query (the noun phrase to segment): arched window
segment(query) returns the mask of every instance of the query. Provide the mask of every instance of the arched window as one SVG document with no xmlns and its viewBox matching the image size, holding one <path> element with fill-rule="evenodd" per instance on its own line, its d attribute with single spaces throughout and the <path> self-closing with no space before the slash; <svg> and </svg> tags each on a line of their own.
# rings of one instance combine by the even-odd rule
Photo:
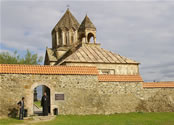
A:
<svg viewBox="0 0 174 125">
<path fill-rule="evenodd" d="M 94 35 L 91 33 L 89 33 L 87 37 L 87 42 L 89 43 L 90 42 L 94 42 Z"/>
</svg>

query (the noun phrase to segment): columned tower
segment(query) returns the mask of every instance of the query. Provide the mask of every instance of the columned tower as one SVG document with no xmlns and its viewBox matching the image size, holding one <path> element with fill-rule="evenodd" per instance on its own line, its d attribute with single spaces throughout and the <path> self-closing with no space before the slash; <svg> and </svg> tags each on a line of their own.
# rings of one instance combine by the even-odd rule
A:
<svg viewBox="0 0 174 125">
<path fill-rule="evenodd" d="M 96 42 L 96 28 L 87 15 L 86 15 L 80 26 L 78 30 L 79 36 L 79 40 L 85 43 L 89 43 L 92 37 L 95 44 Z"/>
<path fill-rule="evenodd" d="M 53 29 L 52 32 L 52 47 L 53 49 L 57 49 L 59 47 L 70 46 L 74 43 L 78 41 L 78 32 L 79 24 L 75 17 L 73 16 L 69 10 L 68 8 L 67 10 L 63 16 Z"/>
</svg>

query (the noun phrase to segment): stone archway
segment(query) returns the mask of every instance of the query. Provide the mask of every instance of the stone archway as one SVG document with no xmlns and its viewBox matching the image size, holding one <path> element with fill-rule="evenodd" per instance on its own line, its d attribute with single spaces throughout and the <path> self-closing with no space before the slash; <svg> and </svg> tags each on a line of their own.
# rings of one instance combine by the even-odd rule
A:
<svg viewBox="0 0 174 125">
<path fill-rule="evenodd" d="M 34 115 L 34 109 L 33 111 L 34 107 L 33 104 L 34 106 L 34 95 L 33 97 L 34 93 L 34 89 L 39 86 L 47 86 L 45 87 L 49 88 L 50 92 L 50 110 L 51 116 L 53 114 L 53 110 L 54 100 L 54 96 L 53 98 L 54 94 L 54 89 L 50 84 L 44 83 L 36 83 L 32 84 L 29 90 L 27 95 L 29 96 L 26 97 L 27 101 L 26 99 L 27 103 L 28 115 Z"/>
<path fill-rule="evenodd" d="M 50 106 L 50 100 L 51 102 L 50 93 L 50 88 L 44 85 L 40 85 L 38 86 L 35 88 L 34 87 L 33 101 L 34 101 L 33 104 L 34 104 L 33 107 L 34 105 L 33 110 L 34 114 L 39 115 L 43 115 L 42 112 L 41 101 L 42 97 L 44 94 L 45 91 L 48 97 L 48 113 L 51 113 Z"/>
</svg>

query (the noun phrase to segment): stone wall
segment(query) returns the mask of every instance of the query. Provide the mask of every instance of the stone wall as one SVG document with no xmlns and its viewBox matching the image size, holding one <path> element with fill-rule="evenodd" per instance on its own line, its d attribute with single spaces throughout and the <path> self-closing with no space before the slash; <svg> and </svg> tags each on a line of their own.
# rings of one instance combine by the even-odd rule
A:
<svg viewBox="0 0 174 125">
<path fill-rule="evenodd" d="M 50 88 L 51 94 L 51 110 L 53 114 L 53 108 L 58 108 L 60 114 L 77 114 L 81 115 L 92 114 L 112 114 L 116 113 L 137 112 L 170 112 L 174 111 L 174 88 L 149 88 L 147 89 L 142 87 L 142 82 L 98 82 L 98 79 L 96 75 L 50 75 L 12 74 L 0 74 L 1 78 L 0 87 L 0 115 L 8 115 L 11 111 L 16 109 L 16 105 L 23 95 L 26 99 L 25 106 L 28 110 L 28 114 L 31 115 L 33 114 L 33 96 L 34 88 L 40 85 L 44 85 Z M 55 94 L 64 94 L 64 100 L 55 100 Z"/>
<path fill-rule="evenodd" d="M 95 63 L 97 64 L 93 63 L 95 64 L 83 63 L 67 63 L 64 65 L 71 66 L 93 66 L 97 67 L 97 68 L 99 71 L 100 74 L 100 70 L 107 69 L 114 70 L 115 73 L 113 74 L 122 75 L 135 75 L 139 74 L 139 68 L 137 64 L 101 64 L 97 63 L 99 64 Z"/>
<path fill-rule="evenodd" d="M 96 89 L 98 81 L 97 77 L 95 76 L 79 76 L 67 75 L 65 76 L 60 76 L 60 80 L 58 84 L 56 85 L 56 89 L 55 91 L 59 93 L 64 93 L 65 95 L 65 100 L 63 101 L 55 101 L 55 105 L 57 105 L 61 114 L 94 114 L 96 113 L 95 109 L 96 107 L 95 103 L 94 106 L 91 101 L 90 99 L 89 101 L 89 97 L 94 98 L 96 97 L 94 96 L 98 96 Z M 95 101 L 97 101 L 96 99 Z"/>
<path fill-rule="evenodd" d="M 143 88 L 142 86 L 143 82 L 99 82 L 98 91 L 100 96 L 102 97 L 101 100 L 103 100 L 107 98 L 108 99 L 105 103 L 105 113 L 108 114 L 118 112 L 116 113 L 129 112 L 173 112 L 174 110 L 174 88 Z"/>
<path fill-rule="evenodd" d="M 1 79 L 0 84 L 0 116 L 6 115 L 8 114 L 10 116 L 16 115 L 17 111 L 17 105 L 16 105 L 17 103 L 21 98 L 24 94 L 24 85 L 20 81 L 20 77 L 19 77 L 15 75 L 1 74 L 0 77 L 0 81 Z"/>
<path fill-rule="evenodd" d="M 52 112 L 54 108 L 58 108 L 60 114 L 74 114 L 78 113 L 78 109 L 80 104 L 81 104 L 81 99 L 86 96 L 84 95 L 87 91 L 90 93 L 95 90 L 97 82 L 98 81 L 97 76 L 91 75 L 41 75 L 21 74 L 0 74 L 1 78 L 0 89 L 1 89 L 0 102 L 0 115 L 6 115 L 10 113 L 9 110 L 13 109 L 13 108 L 17 109 L 17 103 L 22 97 L 23 95 L 26 99 L 25 100 L 25 108 L 28 109 L 28 114 L 31 115 L 33 114 L 33 98 L 34 88 L 38 87 L 40 85 L 44 85 L 50 88 L 51 94 L 51 110 Z M 62 93 L 66 96 L 64 101 L 55 101 L 55 94 L 57 94 L 58 93 Z M 81 110 L 80 114 L 84 114 Z M 88 102 L 84 102 L 85 105 Z M 84 112 L 84 107 L 82 107 Z M 90 113 L 92 112 L 87 112 Z"/>
<path fill-rule="evenodd" d="M 17 108 L 17 103 L 21 98 L 23 95 L 25 98 L 25 108 L 27 108 L 29 114 L 33 114 L 33 98 L 34 88 L 40 85 L 45 85 L 51 89 L 51 94 L 54 95 L 54 85 L 59 77 L 58 75 L 38 75 L 20 74 L 1 74 L 1 84 L 0 82 L 1 94 L 0 99 L 2 103 L 0 105 L 0 112 L 3 114 L 8 114 L 11 112 L 5 112 L 12 108 Z"/>
</svg>

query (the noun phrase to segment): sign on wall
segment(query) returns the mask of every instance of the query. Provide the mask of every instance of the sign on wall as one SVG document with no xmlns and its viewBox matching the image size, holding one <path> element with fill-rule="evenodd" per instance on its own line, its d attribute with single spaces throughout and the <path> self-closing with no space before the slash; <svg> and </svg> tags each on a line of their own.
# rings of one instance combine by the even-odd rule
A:
<svg viewBox="0 0 174 125">
<path fill-rule="evenodd" d="M 64 100 L 64 94 L 55 94 L 55 100 Z"/>
</svg>

